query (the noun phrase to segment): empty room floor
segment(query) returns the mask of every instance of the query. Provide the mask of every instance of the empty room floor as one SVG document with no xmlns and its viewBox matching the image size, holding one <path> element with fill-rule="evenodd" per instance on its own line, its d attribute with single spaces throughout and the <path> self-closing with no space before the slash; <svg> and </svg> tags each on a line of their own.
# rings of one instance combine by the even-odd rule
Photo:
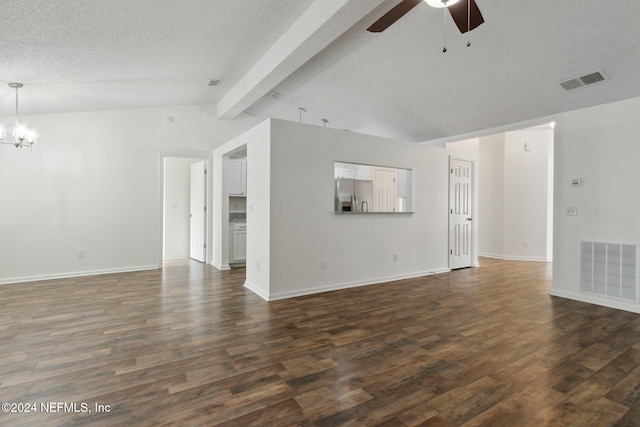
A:
<svg viewBox="0 0 640 427">
<path fill-rule="evenodd" d="M 186 261 L 170 263 L 159 270 L 0 286 L 0 402 L 4 402 L 0 420 L 2 426 L 115 425 L 160 425 L 325 426 L 338 425 L 443 426 L 640 425 L 640 315 L 549 296 L 551 264 L 481 259 L 481 267 L 448 273 L 267 303 L 243 287 L 244 269 L 221 272 L 208 265 Z"/>
</svg>

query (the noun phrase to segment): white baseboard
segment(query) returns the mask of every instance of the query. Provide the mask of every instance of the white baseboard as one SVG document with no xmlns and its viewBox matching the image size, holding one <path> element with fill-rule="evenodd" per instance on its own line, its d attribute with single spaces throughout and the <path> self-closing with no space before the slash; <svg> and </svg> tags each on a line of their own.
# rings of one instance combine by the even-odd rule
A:
<svg viewBox="0 0 640 427">
<path fill-rule="evenodd" d="M 613 300 L 592 295 L 553 289 L 549 291 L 549 295 L 569 299 L 587 303 L 636 313 L 640 313 L 640 305 L 624 301 Z"/>
<path fill-rule="evenodd" d="M 217 269 L 222 271 L 226 270 L 230 270 L 231 268 L 228 264 L 224 265 L 220 265 L 212 261 L 210 264 Z"/>
<path fill-rule="evenodd" d="M 137 266 L 122 268 L 118 268 L 98 270 L 84 271 L 70 272 L 51 274 L 27 276 L 4 279 L 0 279 L 0 285 L 31 282 L 47 280 L 63 279 L 86 276 L 91 276 L 109 274 L 153 270 L 161 268 L 159 265 L 148 265 L 146 266 Z"/>
<path fill-rule="evenodd" d="M 184 256 L 179 256 L 163 257 L 163 261 L 170 261 L 177 260 L 190 259 L 190 256 L 188 255 Z"/>
<path fill-rule="evenodd" d="M 479 257 L 484 257 L 503 260 L 514 261 L 520 261 L 543 262 L 551 262 L 552 260 L 547 258 L 539 257 L 528 257 L 514 256 L 502 255 L 486 253 L 479 253 Z"/>
<path fill-rule="evenodd" d="M 433 270 L 381 277 L 357 281 L 334 284 L 305 289 L 301 289 L 271 294 L 266 296 L 258 294 L 267 301 L 272 301 L 326 292 L 357 287 L 373 285 L 400 280 L 424 276 L 446 273 L 452 271 L 448 268 L 442 268 Z M 255 290 L 248 287 L 248 288 L 257 293 Z"/>
<path fill-rule="evenodd" d="M 268 293 L 265 293 L 264 291 L 248 281 L 245 281 L 244 286 L 246 288 L 254 293 L 263 299 L 263 300 L 268 301 L 270 300 L 269 297 Z"/>
</svg>

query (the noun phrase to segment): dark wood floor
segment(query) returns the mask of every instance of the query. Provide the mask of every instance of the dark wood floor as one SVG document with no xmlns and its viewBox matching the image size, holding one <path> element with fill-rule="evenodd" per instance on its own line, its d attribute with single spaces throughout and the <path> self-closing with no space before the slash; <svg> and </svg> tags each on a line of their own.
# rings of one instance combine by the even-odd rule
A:
<svg viewBox="0 0 640 427">
<path fill-rule="evenodd" d="M 482 267 L 433 276 L 267 303 L 242 287 L 244 269 L 222 272 L 195 262 L 172 263 L 163 270 L 0 286 L 0 402 L 14 402 L 13 410 L 35 403 L 36 413 L 0 413 L 1 426 L 116 425 L 156 425 L 327 426 L 334 425 L 437 426 L 465 425 L 508 426 L 574 425 L 579 426 L 640 425 L 640 315 L 547 296 L 551 265 L 481 259 Z M 96 412 L 95 404 L 106 405 L 103 412 Z M 43 406 L 60 412 L 43 413 Z"/>
</svg>

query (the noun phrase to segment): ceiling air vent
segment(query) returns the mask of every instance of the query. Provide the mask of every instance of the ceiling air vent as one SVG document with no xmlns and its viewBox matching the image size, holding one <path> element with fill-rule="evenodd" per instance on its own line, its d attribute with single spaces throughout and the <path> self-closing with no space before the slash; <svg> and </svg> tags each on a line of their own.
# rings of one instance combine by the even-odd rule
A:
<svg viewBox="0 0 640 427">
<path fill-rule="evenodd" d="M 576 89 L 597 83 L 607 80 L 606 75 L 601 71 L 598 71 L 584 75 L 564 80 L 556 83 L 565 91 L 572 91 Z"/>
</svg>

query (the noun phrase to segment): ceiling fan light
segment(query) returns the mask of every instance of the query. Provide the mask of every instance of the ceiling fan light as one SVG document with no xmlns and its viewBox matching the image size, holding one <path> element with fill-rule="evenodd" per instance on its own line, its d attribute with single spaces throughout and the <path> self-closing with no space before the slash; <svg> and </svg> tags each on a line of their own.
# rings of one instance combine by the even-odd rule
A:
<svg viewBox="0 0 640 427">
<path fill-rule="evenodd" d="M 461 0 L 423 0 L 430 6 L 436 8 L 442 8 L 451 6 L 460 1 Z"/>
</svg>

